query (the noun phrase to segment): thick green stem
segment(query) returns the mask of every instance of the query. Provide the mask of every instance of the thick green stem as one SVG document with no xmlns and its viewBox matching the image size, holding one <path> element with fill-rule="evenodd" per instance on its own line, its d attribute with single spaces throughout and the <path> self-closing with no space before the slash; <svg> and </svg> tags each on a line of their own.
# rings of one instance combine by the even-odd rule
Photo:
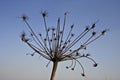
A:
<svg viewBox="0 0 120 80">
<path fill-rule="evenodd" d="M 55 80 L 55 76 L 57 68 L 58 62 L 59 61 L 55 61 L 54 63 L 53 61 L 53 67 L 50 80 Z"/>
</svg>

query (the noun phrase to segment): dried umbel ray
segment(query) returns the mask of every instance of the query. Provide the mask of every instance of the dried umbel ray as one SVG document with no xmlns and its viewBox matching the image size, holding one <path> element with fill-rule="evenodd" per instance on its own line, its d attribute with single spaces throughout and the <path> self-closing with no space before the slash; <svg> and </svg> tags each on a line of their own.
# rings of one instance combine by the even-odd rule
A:
<svg viewBox="0 0 120 80">
<path fill-rule="evenodd" d="M 88 26 L 79 34 L 75 37 L 74 35 L 76 35 L 72 32 L 74 27 L 74 24 L 70 26 L 70 28 L 68 32 L 68 35 L 64 34 L 65 30 L 66 22 L 67 13 L 64 13 L 64 21 L 62 27 L 60 24 L 60 18 L 58 18 L 56 27 L 54 29 L 53 27 L 51 28 L 48 27 L 46 22 L 47 12 L 45 11 L 41 13 L 43 18 L 45 30 L 45 35 L 44 37 L 41 33 L 37 34 L 34 32 L 32 28 L 28 22 L 28 17 L 24 15 L 22 17 L 23 20 L 26 24 L 30 30 L 30 35 L 29 39 L 24 31 L 21 35 L 21 40 L 26 43 L 29 47 L 33 49 L 34 53 L 31 54 L 31 56 L 35 56 L 33 55 L 36 54 L 36 53 L 48 60 L 49 60 L 48 64 L 46 65 L 48 66 L 50 62 L 53 62 L 53 67 L 50 80 L 54 80 L 56 70 L 59 62 L 70 60 L 71 60 L 71 65 L 65 67 L 68 69 L 74 70 L 75 67 L 77 63 L 79 64 L 82 70 L 81 76 L 85 76 L 85 73 L 84 68 L 79 60 L 81 58 L 86 58 L 92 61 L 93 63 L 93 67 L 97 67 L 98 64 L 90 57 L 90 54 L 80 54 L 80 50 L 85 49 L 87 48 L 85 47 L 97 39 L 104 35 L 107 30 L 106 29 L 101 31 L 102 32 L 98 34 L 92 29 L 95 29 L 96 25 L 96 23 L 94 23 L 90 26 Z M 87 38 L 83 43 L 79 45 L 79 41 L 83 38 L 86 37 L 87 34 L 92 34 L 88 37 L 87 35 Z M 75 46 L 75 44 L 78 44 L 78 47 L 76 49 L 72 50 L 73 46 Z M 65 36 L 66 36 L 66 38 L 62 38 Z"/>
</svg>

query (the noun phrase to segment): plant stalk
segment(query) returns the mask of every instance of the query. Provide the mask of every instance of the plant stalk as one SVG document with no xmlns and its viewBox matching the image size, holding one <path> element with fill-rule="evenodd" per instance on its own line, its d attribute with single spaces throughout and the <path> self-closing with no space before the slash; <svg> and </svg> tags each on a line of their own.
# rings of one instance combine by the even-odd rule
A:
<svg viewBox="0 0 120 80">
<path fill-rule="evenodd" d="M 55 76 L 58 64 L 58 61 L 54 61 L 56 62 L 53 62 L 53 67 L 50 80 L 55 80 Z"/>
</svg>

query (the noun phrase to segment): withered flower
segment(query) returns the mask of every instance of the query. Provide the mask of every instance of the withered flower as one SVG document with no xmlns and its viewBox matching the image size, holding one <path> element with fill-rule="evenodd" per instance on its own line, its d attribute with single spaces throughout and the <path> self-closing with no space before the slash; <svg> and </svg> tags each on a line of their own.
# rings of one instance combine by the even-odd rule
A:
<svg viewBox="0 0 120 80">
<path fill-rule="evenodd" d="M 86 49 L 87 45 L 88 45 L 105 34 L 106 30 L 103 30 L 100 35 L 95 32 L 93 32 L 93 28 L 94 30 L 96 26 L 96 23 L 92 24 L 92 27 L 88 26 L 79 34 L 75 36 L 74 32 L 73 34 L 73 29 L 74 25 L 73 23 L 70 27 L 70 29 L 65 30 L 66 22 L 67 13 L 64 14 L 64 20 L 63 25 L 64 26 L 60 25 L 60 18 L 58 18 L 56 28 L 48 28 L 46 21 L 47 12 L 45 11 L 44 11 L 41 13 L 43 18 L 45 30 L 45 36 L 42 35 L 42 33 L 36 34 L 28 22 L 27 17 L 23 15 L 22 18 L 23 20 L 26 24 L 30 30 L 30 33 L 31 35 L 29 39 L 27 38 L 25 33 L 24 31 L 21 35 L 21 40 L 25 42 L 32 50 L 33 48 L 34 54 L 31 54 L 31 56 L 35 56 L 33 55 L 38 54 L 48 60 L 48 64 L 45 66 L 48 66 L 50 62 L 53 62 L 53 67 L 50 80 L 54 80 L 55 75 L 57 68 L 59 62 L 70 61 L 71 61 L 71 65 L 66 67 L 68 69 L 75 70 L 76 63 L 77 65 L 78 63 L 81 68 L 82 70 L 81 76 L 85 76 L 84 68 L 79 60 L 79 59 L 84 58 L 86 58 L 92 61 L 93 63 L 93 67 L 96 67 L 98 65 L 90 56 L 90 54 L 82 54 L 79 52 L 83 49 Z M 85 36 L 86 38 L 82 44 L 80 44 L 80 40 L 83 39 L 84 39 Z M 77 49 L 73 49 L 73 48 L 77 43 L 78 47 L 75 48 Z M 86 37 L 87 34 L 91 34 L 88 38 L 88 36 Z M 68 34 L 65 34 L 65 32 L 66 30 Z M 31 41 L 28 40 L 31 39 Z M 91 32 L 92 30 L 92 34 Z"/>
</svg>

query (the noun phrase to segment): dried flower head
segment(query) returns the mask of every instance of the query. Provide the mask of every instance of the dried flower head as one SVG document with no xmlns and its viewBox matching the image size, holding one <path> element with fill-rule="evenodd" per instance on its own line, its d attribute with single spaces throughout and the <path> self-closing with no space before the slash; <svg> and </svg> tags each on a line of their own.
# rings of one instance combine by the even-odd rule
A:
<svg viewBox="0 0 120 80">
<path fill-rule="evenodd" d="M 86 49 L 87 45 L 88 45 L 94 41 L 99 38 L 103 35 L 104 35 L 107 30 L 104 30 L 101 32 L 102 33 L 97 35 L 96 32 L 93 32 L 92 33 L 90 32 L 94 30 L 96 26 L 95 24 L 97 23 L 92 24 L 92 26 L 91 27 L 87 26 L 82 32 L 75 37 L 73 31 L 74 24 L 70 26 L 70 29 L 65 30 L 66 24 L 66 19 L 67 13 L 64 14 L 64 17 L 63 26 L 60 25 L 60 18 L 58 18 L 56 27 L 48 28 L 46 20 L 47 13 L 48 12 L 44 11 L 41 13 L 43 18 L 45 30 L 45 36 L 41 35 L 43 34 L 41 33 L 38 35 L 36 34 L 26 19 L 28 18 L 26 16 L 22 16 L 23 21 L 24 21 L 30 30 L 31 37 L 28 39 L 24 31 L 21 35 L 21 40 L 25 42 L 35 53 L 31 54 L 31 56 L 35 55 L 36 53 L 43 57 L 49 61 L 47 65 L 45 66 L 48 66 L 50 62 L 53 62 L 53 68 L 50 80 L 53 80 L 54 78 L 58 63 L 64 61 L 71 61 L 71 65 L 66 67 L 68 69 L 74 70 L 77 63 L 79 65 L 82 70 L 82 76 L 85 76 L 85 73 L 84 68 L 79 60 L 79 59 L 84 58 L 86 58 L 90 60 L 94 63 L 93 67 L 97 67 L 98 64 L 90 57 L 90 54 L 80 54 L 80 52 L 82 49 Z M 83 39 L 86 37 L 83 43 L 81 45 L 79 41 Z M 76 47 L 76 49 L 73 48 L 77 43 L 78 47 Z M 85 36 L 90 33 L 92 35 L 90 36 Z M 68 34 L 65 34 L 65 32 L 66 30 Z M 29 41 L 30 38 L 33 41 Z M 95 35 L 97 36 L 94 36 Z"/>
<path fill-rule="evenodd" d="M 21 17 L 23 21 L 27 20 L 29 18 L 25 15 L 21 15 L 23 16 Z"/>
<path fill-rule="evenodd" d="M 26 38 L 26 33 L 24 32 L 22 32 L 21 36 L 21 40 L 25 42 L 28 42 L 30 40 Z"/>
<path fill-rule="evenodd" d="M 97 67 L 98 65 L 96 62 L 93 66 L 93 67 Z"/>
<path fill-rule="evenodd" d="M 46 17 L 48 13 L 45 11 L 44 11 L 40 13 L 43 15 L 41 16 Z"/>
<path fill-rule="evenodd" d="M 107 31 L 107 29 L 106 29 L 102 31 L 101 34 L 104 35 Z"/>
<path fill-rule="evenodd" d="M 85 74 L 83 73 L 80 74 L 84 77 L 85 77 Z"/>
</svg>

